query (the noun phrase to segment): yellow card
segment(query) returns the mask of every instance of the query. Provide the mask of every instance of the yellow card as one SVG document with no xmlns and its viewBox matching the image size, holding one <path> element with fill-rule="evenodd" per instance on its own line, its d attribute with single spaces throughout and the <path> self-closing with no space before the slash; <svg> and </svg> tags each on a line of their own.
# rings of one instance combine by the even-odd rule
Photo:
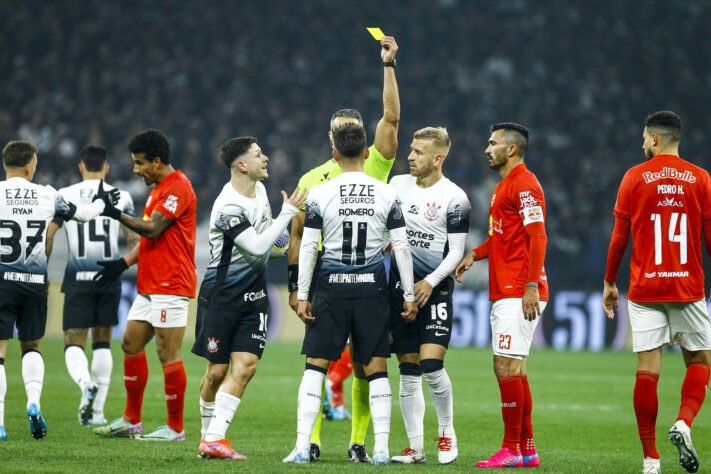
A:
<svg viewBox="0 0 711 474">
<path fill-rule="evenodd" d="M 370 34 L 372 35 L 375 40 L 380 41 L 385 35 L 379 27 L 368 27 L 367 29 Z"/>
</svg>

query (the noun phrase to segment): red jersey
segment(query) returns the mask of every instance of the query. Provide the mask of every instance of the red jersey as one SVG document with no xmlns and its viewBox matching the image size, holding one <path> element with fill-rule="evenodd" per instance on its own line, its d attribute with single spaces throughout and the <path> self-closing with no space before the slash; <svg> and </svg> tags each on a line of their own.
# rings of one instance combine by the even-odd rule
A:
<svg viewBox="0 0 711 474">
<path fill-rule="evenodd" d="M 163 233 L 153 240 L 141 236 L 138 261 L 137 292 L 143 294 L 165 294 L 195 297 L 197 278 L 196 266 L 194 262 L 196 230 L 196 197 L 191 184 L 187 177 L 178 170 L 167 176 L 155 186 L 149 195 L 145 205 L 143 219 L 149 221 L 153 211 L 157 211 L 174 222 Z"/>
<path fill-rule="evenodd" d="M 626 173 L 619 188 L 614 213 L 615 217 L 630 220 L 633 245 L 628 299 L 637 302 L 689 302 L 701 300 L 705 297 L 701 250 L 701 236 L 703 221 L 711 219 L 711 181 L 708 172 L 676 156 L 670 155 L 657 155 L 646 162 L 632 168 Z"/>
<path fill-rule="evenodd" d="M 525 163 L 517 166 L 502 180 L 498 183 L 490 200 L 489 237 L 483 245 L 476 249 L 477 256 L 483 258 L 488 254 L 489 262 L 489 283 L 490 301 L 508 298 L 522 298 L 525 291 L 525 286 L 530 274 L 536 275 L 540 300 L 548 301 L 548 286 L 544 267 L 529 271 L 529 253 L 530 239 L 524 227 L 535 222 L 543 223 L 545 219 L 545 203 L 543 191 L 535 175 L 526 168 Z"/>
</svg>

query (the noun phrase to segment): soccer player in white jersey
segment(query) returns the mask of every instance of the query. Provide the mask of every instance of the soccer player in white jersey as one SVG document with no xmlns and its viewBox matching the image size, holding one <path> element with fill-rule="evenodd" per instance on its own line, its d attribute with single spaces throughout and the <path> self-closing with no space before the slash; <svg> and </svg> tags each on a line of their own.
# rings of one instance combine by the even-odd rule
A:
<svg viewBox="0 0 711 474">
<path fill-rule="evenodd" d="M 393 187 L 367 176 L 362 170 L 367 156 L 365 131 L 361 125 L 347 124 L 335 130 L 333 135 L 334 157 L 341 165 L 340 176 L 312 188 L 306 204 L 304 230 L 300 247 L 297 314 L 307 325 L 302 351 L 307 356 L 304 374 L 298 393 L 296 447 L 283 461 L 290 463 L 308 463 L 311 433 L 321 404 L 321 387 L 330 361 L 338 359 L 349 335 L 352 339 L 352 361 L 362 363 L 369 385 L 371 415 L 375 440 L 373 464 L 386 464 L 390 462 L 388 447 L 391 409 L 391 391 L 387 376 L 386 358 L 390 356 L 389 345 L 388 293 L 382 249 L 387 241 L 391 241 L 394 256 L 399 265 L 404 295 L 403 318 L 413 320 L 417 312 L 413 287 L 412 263 L 400 202 Z M 313 275 L 320 236 L 323 243 L 322 263 L 317 273 Z M 308 299 L 312 278 L 316 278 L 312 307 Z"/>
<path fill-rule="evenodd" d="M 106 217 L 98 217 L 85 224 L 72 221 L 65 223 L 61 217 L 56 217 L 48 227 L 47 242 L 47 257 L 51 255 L 54 236 L 58 229 L 64 225 L 68 244 L 69 256 L 61 289 L 65 294 L 63 309 L 63 326 L 65 345 L 65 360 L 69 374 L 81 390 L 78 418 L 80 425 L 106 424 L 103 412 L 110 382 L 113 363 L 110 347 L 112 325 L 118 324 L 118 308 L 121 296 L 121 280 L 117 279 L 107 284 L 94 282 L 93 278 L 102 267 L 102 263 L 119 257 L 119 232 L 123 233 L 128 248 L 132 250 L 139 242 L 138 235 L 118 222 Z M 106 148 L 88 145 L 80 152 L 79 171 L 83 181 L 57 191 L 68 201 L 85 204 L 92 201 L 100 181 L 105 179 L 109 171 Z M 124 213 L 133 215 L 135 209 L 129 192 L 121 191 L 117 207 Z M 85 348 L 89 328 L 92 328 L 92 362 L 90 373 Z M 105 183 L 106 189 L 114 189 Z"/>
<path fill-rule="evenodd" d="M 207 359 L 207 368 L 200 385 L 200 408 L 202 419 L 202 437 L 199 447 L 199 456 L 206 458 L 247 459 L 232 448 L 225 435 L 243 396 L 246 386 L 254 375 L 265 346 L 269 308 L 266 277 L 267 263 L 276 241 L 288 242 L 287 225 L 303 204 L 306 194 L 297 188 L 289 198 L 283 190 L 284 204 L 278 217 L 273 221 L 265 187 L 260 181 L 268 178 L 267 164 L 270 159 L 262 153 L 255 137 L 232 138 L 221 146 L 220 158 L 230 170 L 232 176 L 214 203 L 211 214 L 209 237 L 211 256 L 199 293 L 195 340 L 192 352 Z M 285 244 L 280 246 L 282 256 L 286 250 Z"/>
<path fill-rule="evenodd" d="M 422 375 L 426 380 L 439 423 L 438 436 L 438 463 L 449 464 L 458 457 L 457 440 L 453 425 L 453 408 L 452 385 L 443 363 L 451 335 L 452 315 L 453 272 L 463 255 L 469 222 L 470 204 L 464 190 L 442 175 L 442 166 L 452 144 L 445 128 L 426 127 L 415 132 L 408 159 L 411 174 L 395 176 L 390 181 L 401 200 L 412 254 L 415 284 L 414 291 L 419 310 L 415 323 L 406 322 L 400 317 L 403 295 L 397 264 L 391 263 L 390 278 L 392 352 L 397 354 L 400 371 L 400 404 L 410 444 L 400 455 L 392 458 L 395 463 L 425 463 L 423 420 L 425 404 L 422 388 Z"/>
<path fill-rule="evenodd" d="M 46 327 L 48 282 L 47 277 L 46 236 L 48 225 L 56 215 L 66 220 L 89 221 L 102 213 L 106 207 L 102 197 L 109 195 L 113 203 L 118 201 L 118 190 L 104 191 L 102 184 L 98 185 L 97 200 L 87 204 L 76 205 L 67 201 L 52 187 L 31 183 L 37 167 L 37 147 L 27 141 L 11 141 L 2 150 L 2 160 L 7 180 L 0 182 L 0 441 L 7 437 L 4 425 L 4 403 L 7 386 L 4 364 L 8 341 L 13 335 L 13 325 L 17 326 L 22 356 L 22 373 L 28 400 L 27 409 L 31 435 L 37 439 L 45 437 L 47 427 L 40 409 L 40 399 L 44 375 L 44 364 L 40 351 L 41 341 Z"/>
</svg>

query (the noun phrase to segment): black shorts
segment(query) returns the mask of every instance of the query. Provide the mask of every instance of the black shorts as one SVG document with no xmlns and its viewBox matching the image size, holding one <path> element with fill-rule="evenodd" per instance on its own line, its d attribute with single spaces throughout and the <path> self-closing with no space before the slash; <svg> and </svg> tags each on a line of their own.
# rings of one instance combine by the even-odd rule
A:
<svg viewBox="0 0 711 474">
<path fill-rule="evenodd" d="M 261 358 L 266 341 L 268 317 L 268 305 L 261 310 L 250 309 L 246 311 L 226 311 L 209 308 L 199 302 L 198 306 L 195 330 L 195 342 L 192 348 L 193 353 L 206 359 L 215 364 L 229 364 L 231 353 L 236 352 L 246 352 L 254 354 Z"/>
<path fill-rule="evenodd" d="M 390 321 L 392 338 L 391 351 L 398 354 L 419 353 L 421 344 L 437 344 L 447 348 L 451 337 L 453 307 L 451 291 L 445 291 L 446 295 L 441 295 L 437 287 L 425 306 L 419 309 L 416 320 L 412 322 L 407 322 L 402 318 L 403 304 L 402 293 L 391 294 L 390 303 Z"/>
<path fill-rule="evenodd" d="M 28 295 L 7 290 L 0 290 L 0 340 L 12 339 L 15 323 L 18 329 L 18 339 L 21 341 L 31 341 L 41 339 L 45 333 L 47 317 L 47 297 L 46 293 L 33 295 Z"/>
<path fill-rule="evenodd" d="M 121 293 L 97 293 L 69 292 L 65 294 L 63 313 L 63 330 L 92 328 L 96 326 L 107 327 L 118 325 L 118 310 L 121 297 Z"/>
<path fill-rule="evenodd" d="M 344 299 L 324 298 L 316 294 L 312 307 L 312 313 L 317 321 L 307 326 L 301 353 L 309 357 L 327 359 L 333 361 L 338 361 L 350 334 L 353 349 L 352 361 L 367 365 L 373 357 L 390 357 L 389 342 L 388 296 L 372 298 Z"/>
</svg>

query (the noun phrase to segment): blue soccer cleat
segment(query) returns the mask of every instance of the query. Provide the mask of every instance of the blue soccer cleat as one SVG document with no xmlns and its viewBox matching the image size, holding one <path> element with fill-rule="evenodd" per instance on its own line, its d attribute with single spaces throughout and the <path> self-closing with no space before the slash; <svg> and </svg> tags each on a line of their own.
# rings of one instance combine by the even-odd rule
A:
<svg viewBox="0 0 711 474">
<path fill-rule="evenodd" d="M 43 438 L 46 434 L 47 430 L 47 426 L 44 420 L 41 412 L 39 408 L 36 404 L 32 403 L 27 409 L 29 424 L 30 432 L 34 439 L 39 439 Z"/>
</svg>

